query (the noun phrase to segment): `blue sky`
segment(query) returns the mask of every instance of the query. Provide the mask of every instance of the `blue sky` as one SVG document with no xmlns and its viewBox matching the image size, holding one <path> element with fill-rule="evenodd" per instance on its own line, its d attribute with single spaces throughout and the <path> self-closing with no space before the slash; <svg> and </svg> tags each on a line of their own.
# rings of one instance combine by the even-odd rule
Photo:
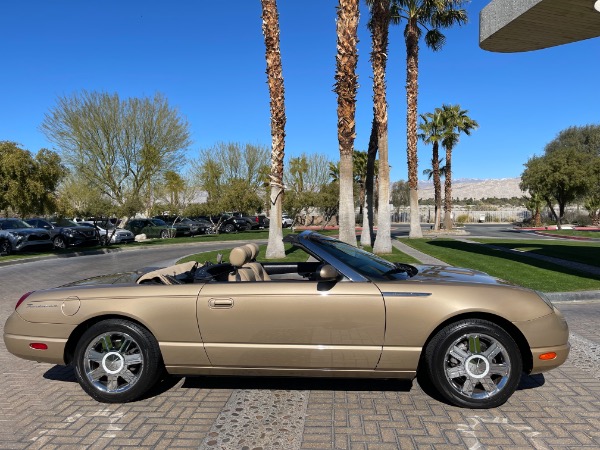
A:
<svg viewBox="0 0 600 450">
<path fill-rule="evenodd" d="M 198 150 L 224 140 L 270 145 L 269 105 L 259 0 L 231 0 L 227 2 L 200 0 L 161 1 L 117 0 L 24 0 L 0 2 L 0 140 L 12 140 L 33 151 L 52 146 L 38 129 L 45 115 L 59 97 L 83 90 L 115 92 L 123 97 L 151 95 L 162 92 L 190 123 L 193 143 L 188 152 L 190 160 L 198 156 Z M 545 145 L 567 126 L 600 123 L 600 39 L 591 40 L 541 51 L 516 54 L 497 54 L 480 50 L 478 42 L 479 11 L 488 1 L 475 1 L 468 7 L 469 25 L 447 31 L 447 44 L 441 52 L 434 53 L 421 44 L 419 112 L 423 114 L 445 103 L 460 104 L 481 127 L 469 137 L 464 136 L 453 154 L 453 178 L 499 178 L 519 176 L 528 157 L 542 152 Z M 287 117 L 286 160 L 303 152 L 319 152 L 337 160 L 336 99 L 333 89 L 335 62 L 335 0 L 278 1 L 279 5 Z M 401 25 L 391 29 L 388 69 L 391 180 L 406 179 L 405 49 Z M 372 85 L 369 59 L 370 39 L 366 26 L 367 10 L 361 3 L 356 149 L 367 150 L 372 114 Z M 428 166 L 431 149 L 419 143 L 419 173 Z"/>
</svg>

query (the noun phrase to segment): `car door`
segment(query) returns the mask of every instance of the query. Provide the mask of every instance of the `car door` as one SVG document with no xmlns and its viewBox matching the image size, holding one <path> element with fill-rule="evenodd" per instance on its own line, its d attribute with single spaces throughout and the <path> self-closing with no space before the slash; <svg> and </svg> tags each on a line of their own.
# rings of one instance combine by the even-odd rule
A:
<svg viewBox="0 0 600 450">
<path fill-rule="evenodd" d="M 358 283 L 346 282 L 330 283 L 307 281 L 291 281 L 207 283 L 199 294 L 197 313 L 201 334 L 209 358 L 213 366 L 228 367 L 301 369 L 366 370 L 374 369 L 381 355 L 385 328 L 385 314 L 383 298 L 376 286 L 368 282 Z"/>
</svg>

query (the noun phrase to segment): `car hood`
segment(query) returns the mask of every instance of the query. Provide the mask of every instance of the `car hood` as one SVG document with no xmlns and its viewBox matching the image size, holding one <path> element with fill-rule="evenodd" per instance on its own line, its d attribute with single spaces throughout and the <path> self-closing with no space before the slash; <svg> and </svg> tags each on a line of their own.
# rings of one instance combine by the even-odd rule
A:
<svg viewBox="0 0 600 450">
<path fill-rule="evenodd" d="M 421 265 L 414 265 L 418 269 L 418 273 L 410 279 L 411 281 L 438 282 L 465 283 L 487 284 L 494 285 L 506 285 L 513 286 L 512 284 L 504 280 L 499 279 L 482 272 L 470 269 L 447 266 Z"/>
<path fill-rule="evenodd" d="M 21 235 L 38 235 L 42 233 L 44 234 L 48 234 L 48 231 L 44 229 L 40 228 L 17 228 L 19 229 L 15 229 L 1 230 L 0 231 L 17 233 Z"/>
</svg>

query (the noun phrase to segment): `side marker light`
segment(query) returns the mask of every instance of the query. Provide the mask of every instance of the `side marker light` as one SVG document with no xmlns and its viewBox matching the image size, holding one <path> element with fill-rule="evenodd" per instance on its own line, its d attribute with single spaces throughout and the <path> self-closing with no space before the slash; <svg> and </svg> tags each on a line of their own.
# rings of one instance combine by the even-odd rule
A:
<svg viewBox="0 0 600 450">
<path fill-rule="evenodd" d="M 48 348 L 47 344 L 43 343 L 31 343 L 29 344 L 30 348 L 37 350 L 47 350 Z"/>
<path fill-rule="evenodd" d="M 557 356 L 558 355 L 554 352 L 550 352 L 546 353 L 539 355 L 539 359 L 542 360 L 552 360 L 556 358 Z"/>
</svg>

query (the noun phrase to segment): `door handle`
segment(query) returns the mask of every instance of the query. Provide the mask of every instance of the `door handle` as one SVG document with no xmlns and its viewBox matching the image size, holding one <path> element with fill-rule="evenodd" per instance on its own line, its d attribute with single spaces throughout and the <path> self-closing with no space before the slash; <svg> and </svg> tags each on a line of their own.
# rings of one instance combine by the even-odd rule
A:
<svg viewBox="0 0 600 450">
<path fill-rule="evenodd" d="M 234 303 L 233 299 L 229 298 L 211 298 L 208 303 L 210 308 L 217 309 L 225 309 L 232 308 L 234 304 Z"/>
</svg>

